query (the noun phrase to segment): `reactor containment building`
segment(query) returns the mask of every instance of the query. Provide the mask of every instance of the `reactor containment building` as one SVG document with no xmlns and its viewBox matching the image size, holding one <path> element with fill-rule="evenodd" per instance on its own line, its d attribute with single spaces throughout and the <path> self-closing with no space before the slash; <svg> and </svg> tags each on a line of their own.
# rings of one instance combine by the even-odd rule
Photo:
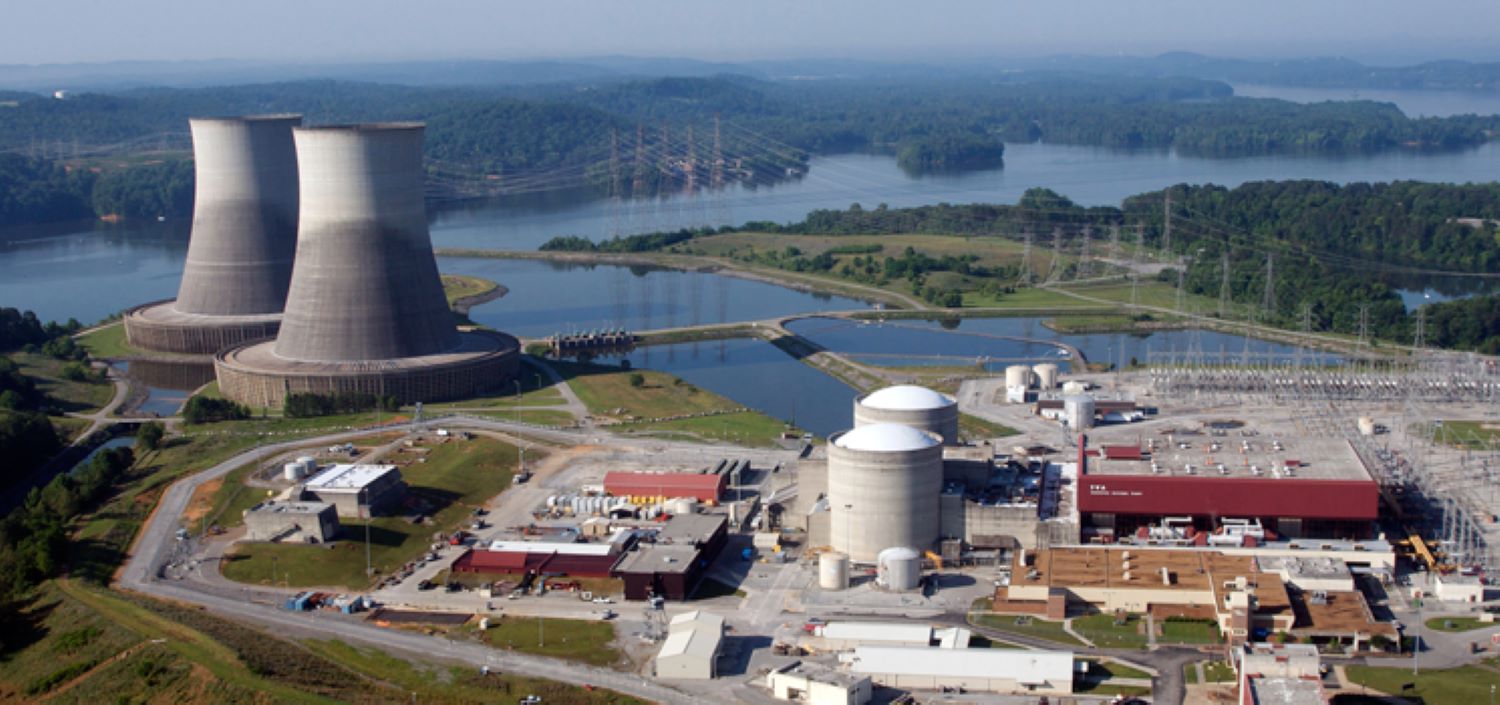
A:
<svg viewBox="0 0 1500 705">
<path fill-rule="evenodd" d="M 275 339 L 245 344 L 219 351 L 215 357 L 216 374 L 225 397 L 256 407 L 280 407 L 288 394 L 354 392 L 395 397 L 401 404 L 476 396 L 514 378 L 519 361 L 519 344 L 513 336 L 489 331 L 459 331 L 444 294 L 428 231 L 423 188 L 422 145 L 424 126 L 420 123 L 385 123 L 301 128 L 293 131 L 300 176 L 300 209 L 296 257 L 280 329 Z"/>
<path fill-rule="evenodd" d="M 827 495 L 830 511 L 829 526 L 832 549 L 845 553 L 855 562 L 872 563 L 884 549 L 895 547 L 931 547 L 940 536 L 939 499 L 943 484 L 943 461 L 942 438 L 936 434 L 896 423 L 868 424 L 830 437 L 828 446 Z"/>
<path fill-rule="evenodd" d="M 853 418 L 855 428 L 871 424 L 888 423 L 900 424 L 936 434 L 942 439 L 943 445 L 953 446 L 958 444 L 958 424 L 959 414 L 957 402 L 953 397 L 922 387 L 913 385 L 897 385 L 878 390 L 855 400 Z"/>
<path fill-rule="evenodd" d="M 229 346 L 277 334 L 291 276 L 296 245 L 299 189 L 297 159 L 291 130 L 302 122 L 298 114 L 190 119 L 195 165 L 195 204 L 187 257 L 177 298 L 139 305 L 125 312 L 124 322 L 128 343 L 146 351 L 209 356 Z"/>
</svg>

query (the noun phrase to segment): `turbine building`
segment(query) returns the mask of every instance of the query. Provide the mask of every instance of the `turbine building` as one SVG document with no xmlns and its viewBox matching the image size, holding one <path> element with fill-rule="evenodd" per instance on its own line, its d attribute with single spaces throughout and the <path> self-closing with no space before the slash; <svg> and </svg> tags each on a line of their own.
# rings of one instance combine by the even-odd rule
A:
<svg viewBox="0 0 1500 705">
<path fill-rule="evenodd" d="M 244 344 L 220 351 L 214 359 L 221 391 L 231 399 L 257 407 L 281 406 L 288 394 L 354 392 L 393 396 L 403 403 L 468 397 L 497 387 L 513 377 L 519 360 L 517 339 L 497 332 L 458 330 L 444 295 L 428 231 L 423 193 L 422 144 L 424 126 L 418 122 L 299 128 L 293 131 L 300 174 L 300 210 L 296 255 L 284 315 L 276 339 Z"/>
<path fill-rule="evenodd" d="M 296 245 L 298 206 L 298 168 L 291 130 L 302 122 L 298 114 L 190 119 L 195 165 L 195 205 L 187 257 L 177 299 L 147 303 L 128 310 L 123 318 L 128 342 L 138 348 L 156 352 L 208 355 L 232 345 L 277 334 L 291 276 Z"/>
</svg>

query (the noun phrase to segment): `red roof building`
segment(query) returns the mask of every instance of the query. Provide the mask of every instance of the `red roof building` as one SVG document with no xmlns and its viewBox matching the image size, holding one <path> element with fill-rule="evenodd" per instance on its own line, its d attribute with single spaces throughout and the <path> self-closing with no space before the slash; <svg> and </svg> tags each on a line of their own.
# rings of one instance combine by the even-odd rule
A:
<svg viewBox="0 0 1500 705">
<path fill-rule="evenodd" d="M 606 493 L 616 496 L 636 496 L 672 498 L 681 497 L 692 497 L 704 502 L 717 502 L 724 493 L 728 479 L 726 475 L 709 473 L 657 473 L 616 471 L 605 473 L 604 484 Z"/>
</svg>

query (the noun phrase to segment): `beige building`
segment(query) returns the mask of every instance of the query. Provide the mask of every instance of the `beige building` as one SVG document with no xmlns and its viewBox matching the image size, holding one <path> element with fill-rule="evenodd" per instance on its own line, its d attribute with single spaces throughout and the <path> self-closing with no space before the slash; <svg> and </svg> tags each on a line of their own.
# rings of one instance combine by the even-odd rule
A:
<svg viewBox="0 0 1500 705">
<path fill-rule="evenodd" d="M 952 649 L 909 647 L 860 647 L 851 654 L 842 657 L 854 674 L 867 676 L 876 683 L 889 687 L 903 689 L 935 690 L 947 687 L 984 692 L 1062 695 L 1071 694 L 1073 687 L 1074 658 L 1072 652 L 996 649 Z"/>
<path fill-rule="evenodd" d="M 767 685 L 774 697 L 781 700 L 804 702 L 813 705 L 864 705 L 871 700 L 873 689 L 870 677 L 813 664 L 797 662 L 773 671 L 767 675 Z"/>
<path fill-rule="evenodd" d="M 725 621 L 724 617 L 697 610 L 676 615 L 669 624 L 668 634 L 656 659 L 655 672 L 658 678 L 706 680 L 717 676 L 717 660 L 721 652 Z"/>
</svg>

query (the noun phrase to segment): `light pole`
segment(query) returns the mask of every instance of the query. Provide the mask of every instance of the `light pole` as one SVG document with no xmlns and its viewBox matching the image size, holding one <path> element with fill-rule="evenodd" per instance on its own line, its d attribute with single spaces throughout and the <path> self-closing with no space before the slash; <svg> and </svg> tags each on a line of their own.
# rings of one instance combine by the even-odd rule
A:
<svg viewBox="0 0 1500 705">
<path fill-rule="evenodd" d="M 371 557 L 370 534 L 370 525 L 371 521 L 369 516 L 365 516 L 365 549 L 367 566 L 366 571 L 367 579 L 373 578 L 373 569 Z"/>
</svg>

